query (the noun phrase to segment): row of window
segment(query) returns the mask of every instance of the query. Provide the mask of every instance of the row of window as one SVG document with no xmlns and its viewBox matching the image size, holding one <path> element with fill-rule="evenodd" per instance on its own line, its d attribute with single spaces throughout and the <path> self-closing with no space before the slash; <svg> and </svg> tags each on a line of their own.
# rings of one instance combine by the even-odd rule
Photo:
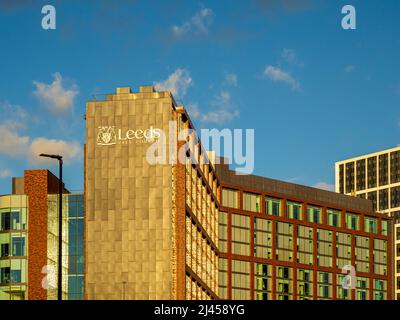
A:
<svg viewBox="0 0 400 320">
<path fill-rule="evenodd" d="M 368 188 L 374 188 L 376 187 L 400 182 L 400 151 L 391 152 L 389 158 L 389 153 L 349 162 L 339 165 L 339 193 L 351 193 L 355 191 L 364 190 Z"/>
<path fill-rule="evenodd" d="M 333 286 L 334 274 L 329 272 L 316 271 L 305 269 L 294 269 L 290 267 L 276 266 L 274 278 L 272 270 L 274 266 L 268 264 L 254 263 L 254 295 L 256 300 L 271 300 L 274 280 L 276 284 L 276 299 L 281 300 L 288 300 L 293 299 L 294 290 L 297 290 L 297 298 L 302 300 L 307 299 L 312 299 L 314 295 L 314 286 L 316 286 L 317 299 L 333 299 Z M 250 263 L 245 261 L 232 260 L 232 299 L 250 299 Z M 356 277 L 355 282 L 356 288 L 356 300 L 363 300 L 369 299 L 382 300 L 386 297 L 387 284 L 386 280 L 376 279 L 372 281 L 373 296 L 370 298 L 370 278 Z M 337 299 L 351 299 L 350 290 L 344 288 L 344 283 L 347 283 L 345 276 L 337 273 L 336 277 Z M 224 299 L 228 298 L 227 291 L 227 259 L 220 259 L 220 263 L 222 274 L 224 281 L 220 283 L 220 296 Z M 297 272 L 297 282 L 293 282 L 293 272 Z M 316 276 L 315 280 L 313 275 Z"/>
<path fill-rule="evenodd" d="M 323 219 L 322 208 L 317 206 L 307 205 L 306 217 L 303 217 L 303 204 L 290 201 L 286 201 L 286 217 L 289 218 L 299 220 L 305 220 L 312 223 L 323 224 Z M 255 194 L 243 192 L 243 209 L 251 212 L 261 213 L 261 208 L 260 204 L 262 196 Z M 265 212 L 267 215 L 278 216 L 283 216 L 282 209 L 282 200 L 277 198 L 265 197 Z M 235 190 L 223 188 L 222 193 L 222 202 L 223 206 L 233 208 L 239 208 L 239 192 Z M 342 212 L 338 210 L 328 208 L 326 212 L 326 223 L 331 226 L 338 227 L 342 227 Z M 350 230 L 360 230 L 360 222 L 361 216 L 357 214 L 347 212 L 345 215 L 345 227 Z M 373 217 L 365 217 L 364 222 L 364 232 L 378 234 L 378 219 Z M 388 235 L 388 222 L 382 219 L 381 223 L 382 235 Z"/>
<path fill-rule="evenodd" d="M 373 211 L 381 210 L 379 211 L 400 207 L 400 187 L 393 187 L 389 189 L 382 189 L 378 191 L 373 191 L 365 193 L 360 193 L 356 195 L 359 197 L 365 199 L 371 200 L 373 204 Z M 390 196 L 390 201 L 388 200 Z"/>
</svg>

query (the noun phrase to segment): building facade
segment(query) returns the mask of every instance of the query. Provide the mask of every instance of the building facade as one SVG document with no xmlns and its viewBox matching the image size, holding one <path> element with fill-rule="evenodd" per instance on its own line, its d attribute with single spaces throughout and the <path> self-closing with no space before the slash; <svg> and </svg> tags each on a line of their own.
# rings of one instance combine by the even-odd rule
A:
<svg viewBox="0 0 400 320">
<path fill-rule="evenodd" d="M 1 246 L 0 259 L 0 300 L 50 300 L 57 299 L 58 234 L 58 188 L 59 180 L 50 172 L 46 170 L 26 170 L 23 178 L 13 178 L 13 194 L 0 196 L 0 242 Z M 63 294 L 63 299 L 83 299 L 83 194 L 71 194 L 64 188 L 63 203 Z"/>
<path fill-rule="evenodd" d="M 390 149 L 381 151 L 337 162 L 335 166 L 335 172 L 336 182 L 335 187 L 337 192 L 372 200 L 374 209 L 393 218 L 394 222 L 393 243 L 393 256 L 394 282 L 395 298 L 400 301 L 400 147 Z"/>
<path fill-rule="evenodd" d="M 218 197 L 220 185 L 214 169 L 201 145 L 189 131 L 193 126 L 185 110 L 177 105 L 170 92 L 155 92 L 152 87 L 140 87 L 139 92 L 132 92 L 130 88 L 117 88 L 116 94 L 107 94 L 103 99 L 90 101 L 86 105 L 85 186 L 85 299 L 217 299 L 218 277 L 218 218 L 219 202 Z M 149 155 L 149 144 L 159 145 L 160 149 Z M 192 141 L 191 147 L 179 154 L 186 141 Z"/>
<path fill-rule="evenodd" d="M 392 150 L 336 164 L 337 193 L 251 175 L 237 175 L 225 164 L 215 164 L 215 155 L 204 150 L 186 110 L 177 104 L 170 92 L 157 92 L 151 87 L 140 87 L 138 93 L 124 86 L 100 99 L 96 98 L 86 104 L 86 139 L 84 159 L 84 194 L 72 194 L 64 187 L 63 204 L 63 300 L 96 299 L 180 299 L 314 300 L 318 299 L 371 300 L 393 299 L 393 273 L 400 270 L 400 260 L 393 265 L 394 248 L 400 256 L 400 228 L 393 232 L 393 221 L 400 211 L 400 177 L 398 170 L 400 150 Z M 23 178 L 13 178 L 13 194 L 0 196 L 0 300 L 28 299 L 33 300 L 57 299 L 58 227 L 58 179 L 47 170 L 26 170 Z"/>
<path fill-rule="evenodd" d="M 391 239 L 390 218 L 374 212 L 370 201 L 331 192 L 251 175 L 236 175 L 226 164 L 217 165 L 217 173 L 221 181 L 222 189 L 220 215 L 219 246 L 220 251 L 219 268 L 219 296 L 224 299 L 287 300 L 324 299 L 380 300 L 391 299 Z M 354 271 L 355 278 L 348 283 L 343 268 Z M 345 279 L 346 286 L 342 286 Z"/>
</svg>

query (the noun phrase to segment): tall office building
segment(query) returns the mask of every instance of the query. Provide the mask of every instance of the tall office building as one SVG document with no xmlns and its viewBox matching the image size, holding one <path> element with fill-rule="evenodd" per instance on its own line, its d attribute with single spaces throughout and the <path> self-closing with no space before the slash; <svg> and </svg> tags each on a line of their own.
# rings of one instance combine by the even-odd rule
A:
<svg viewBox="0 0 400 320">
<path fill-rule="evenodd" d="M 221 205 L 219 217 L 219 247 L 220 251 L 219 268 L 219 294 L 221 298 L 231 299 L 282 300 L 327 299 L 378 300 L 391 299 L 391 245 L 390 220 L 387 216 L 373 212 L 371 201 L 318 189 L 251 175 L 236 175 L 225 163 L 216 167 L 222 186 Z M 342 269 L 352 270 L 353 266 L 355 277 L 349 284 Z M 348 285 L 354 285 L 354 289 L 346 289 Z"/>
<path fill-rule="evenodd" d="M 48 300 L 57 299 L 58 233 L 58 192 L 59 180 L 50 172 L 46 170 L 26 170 L 22 178 L 13 178 L 12 194 L 6 195 L 0 195 L 0 243 L 1 247 L 0 256 L 0 300 Z M 64 189 L 63 202 L 63 269 L 63 299 L 83 299 L 83 194 L 70 194 L 68 190 Z"/>
<path fill-rule="evenodd" d="M 88 101 L 86 105 L 85 192 L 85 298 L 91 299 L 217 299 L 218 275 L 218 218 L 219 202 L 218 198 L 220 183 L 201 143 L 196 143 L 182 154 L 183 161 L 176 161 L 179 156 L 178 151 L 185 142 L 180 135 L 184 129 L 193 129 L 192 124 L 185 110 L 177 105 L 170 92 L 155 92 L 152 87 L 140 87 L 139 92 L 132 92 L 130 88 L 117 88 L 116 94 L 108 94 L 101 100 Z M 160 150 L 149 155 L 149 145 L 156 142 L 163 146 L 167 154 Z M 197 161 L 188 161 L 194 157 Z M 157 157 L 156 163 L 151 158 Z"/>
<path fill-rule="evenodd" d="M 391 217 L 394 219 L 394 230 L 393 235 L 394 251 L 393 253 L 395 298 L 400 300 L 400 147 L 389 149 L 337 162 L 335 168 L 335 172 L 336 182 L 335 187 L 337 192 L 372 200 L 374 209 Z"/>
</svg>

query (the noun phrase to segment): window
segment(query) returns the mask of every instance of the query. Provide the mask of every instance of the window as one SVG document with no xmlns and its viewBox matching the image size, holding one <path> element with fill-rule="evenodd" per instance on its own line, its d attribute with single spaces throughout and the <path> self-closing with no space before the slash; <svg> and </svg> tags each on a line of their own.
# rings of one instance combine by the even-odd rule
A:
<svg viewBox="0 0 400 320">
<path fill-rule="evenodd" d="M 266 197 L 265 201 L 266 213 L 267 215 L 280 216 L 281 212 L 281 200 L 279 199 L 272 198 Z"/>
<path fill-rule="evenodd" d="M 12 255 L 15 256 L 25 256 L 25 238 L 23 237 L 12 237 Z"/>
<path fill-rule="evenodd" d="M 83 280 L 83 276 L 78 276 L 72 275 L 74 276 L 69 275 L 68 278 L 68 300 L 83 300 L 83 285 L 84 287 Z"/>
<path fill-rule="evenodd" d="M 1 244 L 1 257 L 8 257 L 9 255 L 9 244 L 7 243 L 3 244 L 5 243 Z"/>
<path fill-rule="evenodd" d="M 327 221 L 328 225 L 336 227 L 340 227 L 341 225 L 341 212 L 338 210 L 331 209 L 327 209 Z"/>
<path fill-rule="evenodd" d="M 375 157 L 371 157 L 367 159 L 367 180 L 368 188 L 373 188 L 377 186 L 377 158 Z"/>
<path fill-rule="evenodd" d="M 309 222 L 318 223 L 322 223 L 322 212 L 321 208 L 312 206 L 308 206 L 307 209 L 307 221 Z"/>
<path fill-rule="evenodd" d="M 222 205 L 226 207 L 234 208 L 238 208 L 238 191 L 224 188 L 222 190 Z"/>
<path fill-rule="evenodd" d="M 293 202 L 287 202 L 287 216 L 288 218 L 302 220 L 302 204 Z"/>
<path fill-rule="evenodd" d="M 347 213 L 346 214 L 346 227 L 351 230 L 359 230 L 359 216 L 355 214 Z"/>
<path fill-rule="evenodd" d="M 354 162 L 349 162 L 351 163 L 346 163 L 345 168 L 346 174 L 345 172 L 346 178 L 345 184 L 346 182 L 345 188 L 345 192 L 348 193 L 354 192 L 354 182 L 355 178 L 354 171 Z"/>
<path fill-rule="evenodd" d="M 2 212 L 1 215 L 1 230 L 5 231 L 12 230 L 18 230 L 25 229 L 25 224 L 21 224 L 21 215 L 19 211 L 14 211 L 10 212 Z"/>
<path fill-rule="evenodd" d="M 392 183 L 392 184 L 400 181 L 400 151 L 396 151 L 391 153 L 390 154 L 390 168 L 391 176 L 390 183 Z"/>
<path fill-rule="evenodd" d="M 370 217 L 365 217 L 364 224 L 364 231 L 366 232 L 373 233 L 377 233 L 377 219 Z"/>
<path fill-rule="evenodd" d="M 244 201 L 244 208 L 242 209 L 259 213 L 260 211 L 260 195 L 253 194 L 249 193 L 243 193 Z"/>
<path fill-rule="evenodd" d="M 266 264 L 257 264 L 257 262 L 254 266 L 255 284 L 255 296 L 256 300 L 269 300 L 269 295 L 271 294 L 272 288 L 272 273 L 271 266 Z"/>
<path fill-rule="evenodd" d="M 319 296 L 324 298 L 328 298 L 329 296 L 329 286 L 325 285 L 319 285 Z"/>
<path fill-rule="evenodd" d="M 21 283 L 21 270 L 11 270 L 10 275 L 10 282 L 13 283 Z"/>
<path fill-rule="evenodd" d="M 389 184 L 388 183 L 388 154 L 381 154 L 383 155 L 379 155 L 379 184 L 380 186 Z"/>
<path fill-rule="evenodd" d="M 1 284 L 5 284 L 10 283 L 10 267 L 5 267 L 0 269 L 0 282 Z"/>
<path fill-rule="evenodd" d="M 383 189 L 385 190 L 379 190 L 379 210 L 384 210 L 388 209 L 389 205 L 389 201 L 388 196 L 389 192 L 388 189 Z"/>
<path fill-rule="evenodd" d="M 373 210 L 376 211 L 377 209 L 377 192 L 375 191 L 371 192 L 368 192 L 367 197 L 368 195 L 368 199 L 372 201 L 373 205 Z"/>
<path fill-rule="evenodd" d="M 1 230 L 3 231 L 10 230 L 10 212 L 2 212 L 1 217 Z"/>
<path fill-rule="evenodd" d="M 376 279 L 374 281 L 374 289 L 377 290 L 384 290 L 384 282 L 385 282 L 384 280 Z"/>
<path fill-rule="evenodd" d="M 366 300 L 366 292 L 364 291 L 357 291 L 357 300 Z"/>
<path fill-rule="evenodd" d="M 339 167 L 339 191 L 340 193 L 344 193 L 344 166 L 342 163 Z"/>
<path fill-rule="evenodd" d="M 400 207 L 400 187 L 395 187 L 391 188 L 391 208 L 393 208 Z M 400 172 L 400 169 L 399 170 Z"/>
<path fill-rule="evenodd" d="M 361 159 L 363 160 L 358 160 L 356 163 L 356 185 L 357 191 L 361 190 L 365 190 L 366 185 L 366 181 L 365 177 L 366 169 L 365 163 L 366 163 L 365 159 Z"/>
<path fill-rule="evenodd" d="M 247 256 L 250 255 L 250 217 L 243 215 L 232 214 L 232 254 L 245 255 Z"/>
<path fill-rule="evenodd" d="M 384 220 L 381 220 L 381 227 L 382 235 L 386 235 L 387 237 L 388 233 L 388 221 Z M 400 240 L 399 236 L 397 236 L 397 239 Z"/>
<path fill-rule="evenodd" d="M 329 273 L 325 272 L 319 272 L 319 282 L 325 283 L 329 283 Z"/>
</svg>

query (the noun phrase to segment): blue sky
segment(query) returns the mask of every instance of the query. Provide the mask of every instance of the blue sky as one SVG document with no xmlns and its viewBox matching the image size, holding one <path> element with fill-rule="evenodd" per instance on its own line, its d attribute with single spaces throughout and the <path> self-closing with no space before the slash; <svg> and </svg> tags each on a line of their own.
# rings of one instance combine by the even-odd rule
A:
<svg viewBox="0 0 400 320">
<path fill-rule="evenodd" d="M 317 185 L 333 188 L 335 161 L 395 146 L 399 143 L 400 57 L 400 2 L 396 0 L 374 1 L 265 0 L 243 1 L 117 1 L 52 1 L 0 1 L 0 194 L 10 193 L 10 176 L 22 176 L 25 168 L 47 168 L 57 173 L 54 163 L 42 162 L 34 156 L 38 150 L 58 150 L 66 155 L 65 180 L 71 190 L 83 190 L 83 165 L 82 148 L 85 137 L 83 116 L 86 102 L 94 94 L 114 92 L 117 86 L 158 85 L 170 86 L 180 101 L 191 110 L 196 128 L 255 128 L 255 174 L 312 186 Z M 53 4 L 57 11 L 57 29 L 46 31 L 41 28 L 41 7 L 46 4 Z M 346 4 L 354 4 L 357 14 L 357 30 L 341 29 L 341 8 Z"/>
</svg>

